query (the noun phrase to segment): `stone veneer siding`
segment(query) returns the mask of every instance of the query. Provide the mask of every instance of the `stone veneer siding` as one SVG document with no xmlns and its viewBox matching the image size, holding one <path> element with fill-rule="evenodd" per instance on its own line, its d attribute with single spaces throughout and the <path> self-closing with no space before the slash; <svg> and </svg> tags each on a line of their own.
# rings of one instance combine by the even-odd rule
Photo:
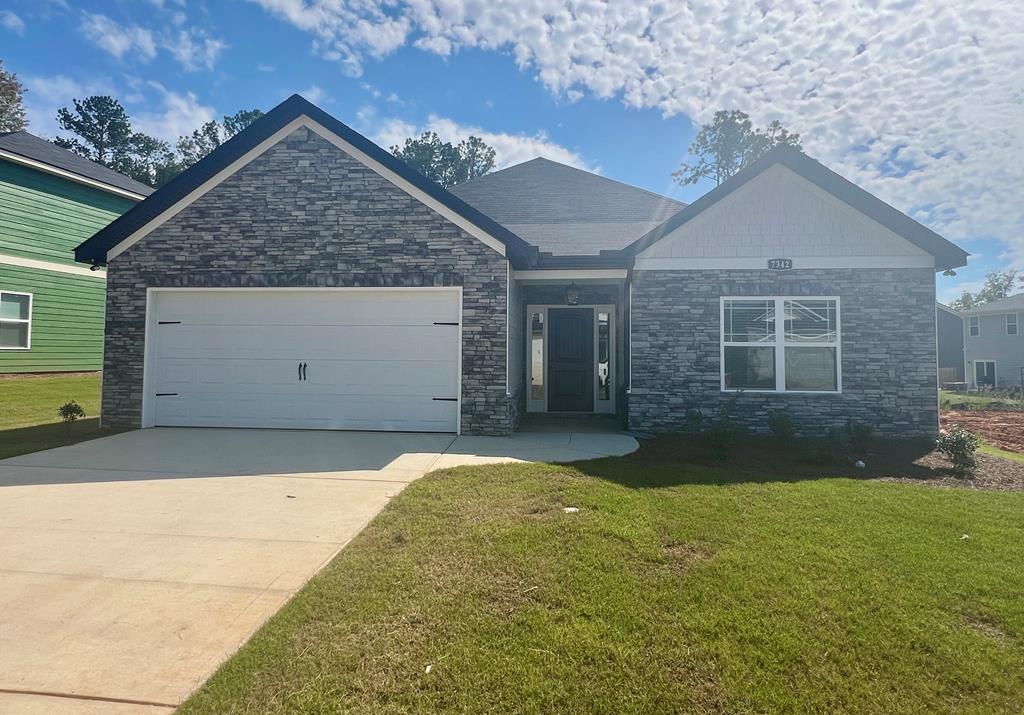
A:
<svg viewBox="0 0 1024 715">
<path fill-rule="evenodd" d="M 820 435 L 831 427 L 843 427 L 848 419 L 873 425 L 880 435 L 892 437 L 935 435 L 938 429 L 934 272 L 930 269 L 803 269 L 780 273 L 750 270 L 634 271 L 632 283 L 632 387 L 629 399 L 629 425 L 634 429 L 658 432 L 682 430 L 688 409 L 699 409 L 708 417 L 735 394 L 720 392 L 720 296 L 840 296 L 842 394 L 785 394 L 741 393 L 731 415 L 749 429 L 765 433 L 770 412 L 786 409 L 803 435 Z"/>
<path fill-rule="evenodd" d="M 300 128 L 110 262 L 108 270 L 102 420 L 107 427 L 137 427 L 141 425 L 146 297 L 147 287 L 370 287 L 463 286 L 462 429 L 465 434 L 509 434 L 512 416 L 506 392 L 506 296 L 507 264 L 504 257 L 311 131 Z"/>
</svg>

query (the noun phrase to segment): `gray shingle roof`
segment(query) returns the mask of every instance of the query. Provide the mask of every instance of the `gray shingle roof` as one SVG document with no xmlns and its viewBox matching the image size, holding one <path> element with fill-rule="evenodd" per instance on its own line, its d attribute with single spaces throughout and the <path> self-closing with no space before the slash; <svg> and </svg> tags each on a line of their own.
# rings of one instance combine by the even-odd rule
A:
<svg viewBox="0 0 1024 715">
<path fill-rule="evenodd" d="M 962 315 L 975 315 L 995 313 L 1006 313 L 1020 311 L 1024 311 L 1024 293 L 1011 296 L 976 307 L 961 312 Z"/>
<path fill-rule="evenodd" d="M 449 191 L 545 252 L 557 255 L 596 255 L 602 250 L 621 250 L 684 208 L 686 204 L 582 170 L 542 158 L 537 158 L 455 186 Z"/>
<path fill-rule="evenodd" d="M 48 141 L 24 131 L 0 133 L 0 150 L 14 154 L 123 190 L 146 196 L 153 192 L 152 188 L 115 171 L 60 147 Z"/>
</svg>

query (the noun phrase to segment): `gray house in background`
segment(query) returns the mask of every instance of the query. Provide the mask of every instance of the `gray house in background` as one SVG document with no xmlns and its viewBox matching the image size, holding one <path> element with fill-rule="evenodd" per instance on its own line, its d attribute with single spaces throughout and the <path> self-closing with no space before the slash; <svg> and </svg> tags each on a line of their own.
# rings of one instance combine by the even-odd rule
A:
<svg viewBox="0 0 1024 715">
<path fill-rule="evenodd" d="M 991 387 L 1020 387 L 1024 382 L 1024 293 L 976 307 L 963 312 L 965 357 L 968 382 L 972 388 Z"/>
<path fill-rule="evenodd" d="M 77 260 L 108 269 L 102 422 L 109 426 L 210 426 L 419 431 L 508 435 L 527 413 L 609 414 L 635 430 L 681 430 L 691 409 L 712 416 L 725 406 L 735 421 L 764 432 L 771 412 L 785 409 L 801 431 L 815 435 L 853 420 L 871 424 L 884 436 L 936 435 L 939 426 L 936 387 L 935 272 L 966 265 L 966 252 L 796 150 L 776 149 L 690 205 L 544 159 L 509 167 L 449 191 L 423 177 L 390 153 L 297 95 L 287 100 L 76 249 Z"/>
<path fill-rule="evenodd" d="M 936 317 L 939 381 L 940 386 L 956 383 L 961 383 L 965 382 L 964 328 L 962 315 L 942 303 L 936 303 Z"/>
</svg>

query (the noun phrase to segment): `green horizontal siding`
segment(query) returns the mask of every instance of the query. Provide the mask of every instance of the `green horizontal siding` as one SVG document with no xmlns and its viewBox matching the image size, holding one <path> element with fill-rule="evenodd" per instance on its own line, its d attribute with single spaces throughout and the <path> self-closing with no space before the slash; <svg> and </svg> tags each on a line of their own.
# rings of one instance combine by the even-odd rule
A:
<svg viewBox="0 0 1024 715">
<path fill-rule="evenodd" d="M 73 249 L 134 205 L 135 201 L 7 161 L 0 160 L 0 254 L 5 254 L 68 264 L 74 264 Z"/>
<path fill-rule="evenodd" d="M 33 293 L 31 350 L 0 350 L 0 373 L 23 372 L 91 371 L 101 369 L 102 361 L 104 321 L 105 280 L 98 277 L 79 276 L 43 270 L 0 265 L 0 290 Z"/>
</svg>

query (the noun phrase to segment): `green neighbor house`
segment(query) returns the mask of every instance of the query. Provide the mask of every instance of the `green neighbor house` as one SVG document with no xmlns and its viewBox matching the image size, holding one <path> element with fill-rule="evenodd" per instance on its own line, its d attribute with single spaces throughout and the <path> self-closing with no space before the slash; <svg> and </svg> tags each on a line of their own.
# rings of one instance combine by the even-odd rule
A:
<svg viewBox="0 0 1024 715">
<path fill-rule="evenodd" d="M 0 134 L 0 373 L 29 373 L 101 370 L 102 363 L 106 277 L 104 270 L 93 270 L 74 262 L 73 248 L 153 192 L 150 187 L 23 131 Z"/>
</svg>

